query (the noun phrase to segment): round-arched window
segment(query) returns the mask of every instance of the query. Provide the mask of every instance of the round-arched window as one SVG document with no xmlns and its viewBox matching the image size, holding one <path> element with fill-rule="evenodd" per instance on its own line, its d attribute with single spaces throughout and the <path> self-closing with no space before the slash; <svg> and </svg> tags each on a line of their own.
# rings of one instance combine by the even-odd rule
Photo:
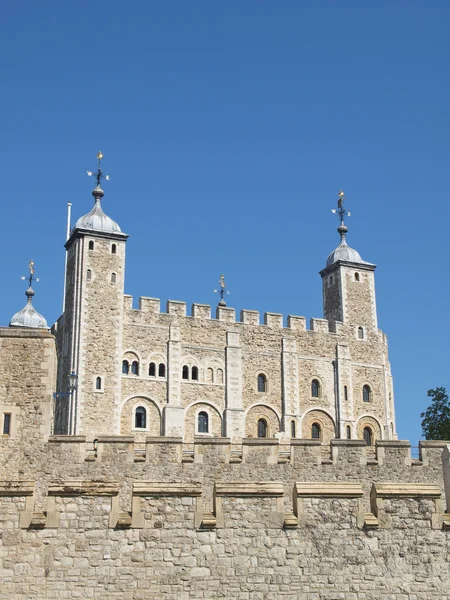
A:
<svg viewBox="0 0 450 600">
<path fill-rule="evenodd" d="M 260 373 L 257 378 L 257 391 L 260 393 L 265 393 L 267 390 L 267 379 L 265 375 L 266 374 Z"/>
<path fill-rule="evenodd" d="M 311 383 L 311 397 L 315 398 L 319 398 L 320 396 L 320 384 L 318 380 L 317 379 L 313 379 Z"/>
<path fill-rule="evenodd" d="M 146 427 L 146 411 L 145 407 L 141 406 L 140 406 L 136 408 L 135 413 L 135 428 L 140 428 L 145 429 Z"/>
<path fill-rule="evenodd" d="M 366 385 L 363 386 L 363 401 L 368 403 L 371 402 L 371 390 L 370 386 L 366 384 Z"/>
<path fill-rule="evenodd" d="M 373 442 L 373 435 L 372 431 L 370 427 L 365 427 L 363 431 L 363 437 L 366 444 L 366 445 L 371 446 Z"/>
<path fill-rule="evenodd" d="M 268 433 L 267 421 L 266 420 L 262 418 L 258 420 L 257 427 L 258 438 L 266 438 Z"/>
<path fill-rule="evenodd" d="M 321 427 L 319 423 L 313 423 L 312 426 L 311 431 L 311 435 L 312 439 L 315 439 L 320 440 L 321 438 Z"/>
<path fill-rule="evenodd" d="M 209 417 L 207 412 L 203 411 L 201 411 L 198 415 L 198 433 L 209 433 Z"/>
</svg>

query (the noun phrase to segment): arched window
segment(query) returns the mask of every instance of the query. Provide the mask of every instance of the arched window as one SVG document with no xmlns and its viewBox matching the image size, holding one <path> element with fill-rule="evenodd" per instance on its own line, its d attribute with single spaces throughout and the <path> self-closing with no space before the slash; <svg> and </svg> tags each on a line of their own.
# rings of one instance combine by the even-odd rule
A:
<svg viewBox="0 0 450 600">
<path fill-rule="evenodd" d="M 294 438 L 296 437 L 296 425 L 294 420 L 292 420 L 291 423 L 291 437 Z"/>
<path fill-rule="evenodd" d="M 160 363 L 158 369 L 158 376 L 161 377 L 165 377 L 166 372 L 166 368 L 164 363 Z"/>
<path fill-rule="evenodd" d="M 359 282 L 360 281 L 360 277 L 359 273 L 356 272 L 354 275 L 355 281 Z"/>
<path fill-rule="evenodd" d="M 319 424 L 318 423 L 314 423 L 313 422 L 311 431 L 312 433 L 312 439 L 316 439 L 320 440 L 321 438 L 321 428 Z"/>
<path fill-rule="evenodd" d="M 216 372 L 216 383 L 222 384 L 223 382 L 223 370 L 219 368 Z"/>
<path fill-rule="evenodd" d="M 209 431 L 209 420 L 208 413 L 204 411 L 203 411 L 198 414 L 198 433 L 208 433 Z"/>
<path fill-rule="evenodd" d="M 319 398 L 320 396 L 320 384 L 318 380 L 317 379 L 313 379 L 311 383 L 311 397 L 315 398 Z"/>
<path fill-rule="evenodd" d="M 156 364 L 153 362 L 152 361 L 149 365 L 149 376 L 154 377 L 156 376 Z"/>
<path fill-rule="evenodd" d="M 347 424 L 346 431 L 347 435 L 347 439 L 351 439 L 351 427 L 348 425 Z"/>
<path fill-rule="evenodd" d="M 257 426 L 257 430 L 258 438 L 266 438 L 267 436 L 267 422 L 266 420 L 262 418 L 258 420 Z"/>
<path fill-rule="evenodd" d="M 192 366 L 192 380 L 198 381 L 198 369 L 195 365 L 193 368 Z"/>
<path fill-rule="evenodd" d="M 139 375 L 139 365 L 138 361 L 133 361 L 131 365 L 131 373 L 134 375 Z"/>
<path fill-rule="evenodd" d="M 116 273 L 111 273 L 111 284 L 115 284 L 116 282 Z"/>
<path fill-rule="evenodd" d="M 136 408 L 135 413 L 135 428 L 140 428 L 145 429 L 146 427 L 146 410 L 144 407 L 140 406 Z"/>
<path fill-rule="evenodd" d="M 182 368 L 182 379 L 187 380 L 189 379 L 189 367 L 186 365 L 185 364 Z"/>
<path fill-rule="evenodd" d="M 363 327 L 359 326 L 361 327 L 358 327 L 358 339 L 364 339 L 364 331 Z"/>
<path fill-rule="evenodd" d="M 329 278 L 329 285 L 332 286 L 334 282 L 334 280 L 333 275 L 330 275 Z"/>
<path fill-rule="evenodd" d="M 91 281 L 92 277 L 92 273 L 91 269 L 88 269 L 86 275 L 87 281 Z"/>
<path fill-rule="evenodd" d="M 366 444 L 366 445 L 370 446 L 372 445 L 372 441 L 373 435 L 372 437 L 372 432 L 371 428 L 367 427 L 365 427 L 363 431 L 363 437 Z"/>
<path fill-rule="evenodd" d="M 344 386 L 344 397 L 345 401 L 348 401 L 348 390 L 347 386 Z"/>
<path fill-rule="evenodd" d="M 123 360 L 122 363 L 122 374 L 128 374 L 129 372 L 129 362 L 127 360 Z"/>
<path fill-rule="evenodd" d="M 89 241 L 88 248 L 90 250 L 94 250 L 94 241 Z"/>
<path fill-rule="evenodd" d="M 213 383 L 214 381 L 214 372 L 212 368 L 208 368 L 206 373 L 207 379 L 207 383 Z"/>
<path fill-rule="evenodd" d="M 111 252 L 112 254 L 116 254 L 116 250 L 117 250 L 116 244 L 112 244 L 111 248 Z"/>
<path fill-rule="evenodd" d="M 371 390 L 370 386 L 366 384 L 366 385 L 363 386 L 363 401 L 366 402 L 370 402 L 371 400 Z"/>
<path fill-rule="evenodd" d="M 101 390 L 102 388 L 101 381 L 101 377 L 97 376 L 99 377 L 96 377 L 96 382 L 95 386 L 96 390 Z"/>
<path fill-rule="evenodd" d="M 267 392 L 267 379 L 265 375 L 266 374 L 260 373 L 257 378 L 257 390 L 259 393 L 263 393 Z"/>
</svg>

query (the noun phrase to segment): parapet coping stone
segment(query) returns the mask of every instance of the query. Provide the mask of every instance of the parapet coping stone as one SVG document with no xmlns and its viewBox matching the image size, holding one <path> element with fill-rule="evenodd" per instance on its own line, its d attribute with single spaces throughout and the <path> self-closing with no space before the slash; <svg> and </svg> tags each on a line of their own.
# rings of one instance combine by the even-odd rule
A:
<svg viewBox="0 0 450 600">
<path fill-rule="evenodd" d="M 71 435 L 65 434 L 63 435 L 53 435 L 48 437 L 48 442 L 53 443 L 82 443 L 86 442 L 86 435 Z"/>
</svg>

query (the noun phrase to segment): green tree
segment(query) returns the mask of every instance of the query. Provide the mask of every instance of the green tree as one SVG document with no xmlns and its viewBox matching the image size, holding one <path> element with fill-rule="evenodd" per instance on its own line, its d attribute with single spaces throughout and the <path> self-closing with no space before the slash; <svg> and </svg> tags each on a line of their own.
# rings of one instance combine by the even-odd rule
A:
<svg viewBox="0 0 450 600">
<path fill-rule="evenodd" d="M 450 440 L 450 403 L 446 388 L 442 387 L 428 390 L 427 395 L 432 398 L 430 406 L 420 416 L 422 419 L 421 427 L 424 435 L 427 440 Z"/>
</svg>

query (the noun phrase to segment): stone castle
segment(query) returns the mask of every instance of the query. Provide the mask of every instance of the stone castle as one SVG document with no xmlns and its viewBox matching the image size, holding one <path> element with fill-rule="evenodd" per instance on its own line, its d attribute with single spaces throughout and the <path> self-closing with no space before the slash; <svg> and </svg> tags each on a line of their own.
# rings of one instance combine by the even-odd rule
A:
<svg viewBox="0 0 450 600">
<path fill-rule="evenodd" d="M 281 314 L 265 313 L 262 325 L 258 311 L 242 310 L 239 321 L 222 298 L 212 319 L 210 305 L 194 304 L 188 317 L 185 302 L 169 301 L 163 313 L 158 298 L 140 297 L 138 310 L 124 290 L 126 235 L 103 210 L 100 161 L 92 211 L 78 219 L 68 238 L 64 312 L 50 331 L 32 303 L 34 267 L 31 262 L 27 304 L 0 333 L 0 414 L 2 430 L 0 441 L 0 597 L 16 600 L 54 598 L 188 599 L 192 598 L 344 600 L 375 599 L 416 600 L 449 599 L 450 449 L 445 442 L 420 442 L 420 458 L 411 458 L 410 443 L 396 439 L 393 386 L 386 337 L 377 327 L 374 267 L 347 245 L 343 194 L 338 200 L 340 242 L 321 270 L 324 318 L 312 318 L 309 330 L 304 317 L 288 315 L 286 327 Z"/>
</svg>

